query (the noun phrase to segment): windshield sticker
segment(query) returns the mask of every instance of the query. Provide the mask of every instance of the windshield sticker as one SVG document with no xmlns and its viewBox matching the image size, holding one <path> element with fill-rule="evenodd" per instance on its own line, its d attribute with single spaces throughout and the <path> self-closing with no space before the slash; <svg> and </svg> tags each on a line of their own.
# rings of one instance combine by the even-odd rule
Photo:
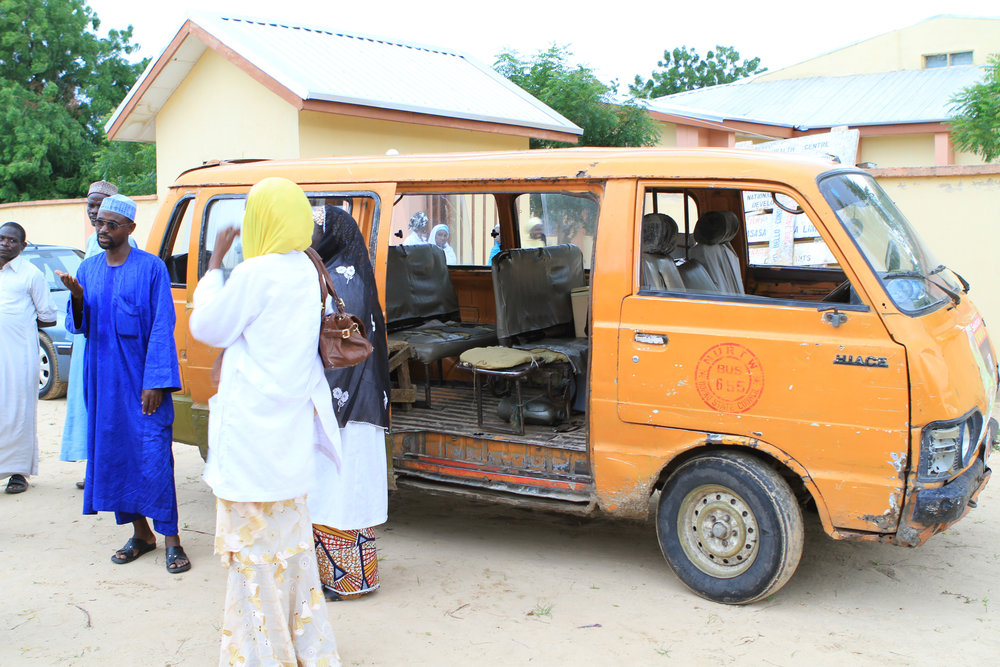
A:
<svg viewBox="0 0 1000 667">
<path fill-rule="evenodd" d="M 837 354 L 833 362 L 834 365 L 843 365 L 878 368 L 889 368 L 887 357 L 867 356 L 863 355 L 841 354 Z"/>
<path fill-rule="evenodd" d="M 735 343 L 724 343 L 715 346 L 706 351 L 697 362 L 695 373 L 695 385 L 701 399 L 710 407 L 719 412 L 730 413 L 743 413 L 755 406 L 763 393 L 764 383 L 763 369 L 759 359 L 750 349 Z"/>
</svg>

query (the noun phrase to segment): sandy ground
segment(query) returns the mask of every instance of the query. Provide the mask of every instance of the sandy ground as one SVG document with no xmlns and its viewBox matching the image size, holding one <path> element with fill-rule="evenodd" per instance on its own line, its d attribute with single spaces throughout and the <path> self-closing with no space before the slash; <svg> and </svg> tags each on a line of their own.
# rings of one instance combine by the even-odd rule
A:
<svg viewBox="0 0 1000 667">
<path fill-rule="evenodd" d="M 622 665 L 698 664 L 851 665 L 973 663 L 994 664 L 1000 642 L 1000 481 L 995 480 L 965 521 L 918 549 L 834 542 L 821 533 L 815 515 L 809 515 L 804 559 L 793 579 L 771 599 L 749 607 L 725 607 L 696 598 L 671 574 L 659 552 L 652 523 L 585 519 L 398 492 L 391 497 L 390 521 L 378 531 L 383 590 L 365 599 L 327 604 L 345 665 Z M 127 527 L 116 527 L 112 515 L 81 516 L 82 493 L 73 484 L 82 477 L 82 465 L 57 461 L 65 402 L 61 400 L 40 404 L 41 473 L 23 495 L 0 494 L 0 591 L 0 665 L 95 665 L 99 664 L 210 665 L 216 662 L 226 573 L 211 552 L 215 500 L 200 478 L 203 463 L 193 447 L 174 445 L 183 542 L 195 566 L 183 576 L 165 572 L 163 547 L 126 566 L 113 565 L 108 557 L 130 535 Z"/>
</svg>

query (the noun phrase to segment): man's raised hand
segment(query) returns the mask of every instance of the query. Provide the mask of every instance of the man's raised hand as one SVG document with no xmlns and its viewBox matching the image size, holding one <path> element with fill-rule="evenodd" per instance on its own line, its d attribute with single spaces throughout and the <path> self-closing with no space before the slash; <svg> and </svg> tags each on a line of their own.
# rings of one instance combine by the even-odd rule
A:
<svg viewBox="0 0 1000 667">
<path fill-rule="evenodd" d="M 70 292 L 73 297 L 79 299 L 83 297 L 83 289 L 74 276 L 56 269 L 55 273 Z"/>
</svg>

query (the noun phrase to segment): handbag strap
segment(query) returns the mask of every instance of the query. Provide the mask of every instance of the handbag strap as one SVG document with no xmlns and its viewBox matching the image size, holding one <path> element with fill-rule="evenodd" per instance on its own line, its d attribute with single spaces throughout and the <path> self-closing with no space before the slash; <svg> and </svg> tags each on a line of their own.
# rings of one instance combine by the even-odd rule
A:
<svg viewBox="0 0 1000 667">
<path fill-rule="evenodd" d="M 328 295 L 332 297 L 334 305 L 339 313 L 344 313 L 344 304 L 340 299 L 335 289 L 331 278 L 327 270 L 317 252 L 311 246 L 305 250 L 305 254 L 309 257 L 317 270 L 321 293 L 321 306 L 324 312 L 326 307 L 326 296 Z"/>
</svg>

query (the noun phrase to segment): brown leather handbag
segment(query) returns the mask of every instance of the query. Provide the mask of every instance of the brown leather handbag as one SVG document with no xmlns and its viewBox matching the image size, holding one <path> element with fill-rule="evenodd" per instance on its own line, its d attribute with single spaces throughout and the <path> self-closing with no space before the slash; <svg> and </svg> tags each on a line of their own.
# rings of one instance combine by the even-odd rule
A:
<svg viewBox="0 0 1000 667">
<path fill-rule="evenodd" d="M 373 348 L 366 336 L 366 328 L 358 317 L 345 311 L 343 301 L 339 299 L 329 275 L 319 256 L 314 249 L 308 248 L 305 252 L 312 261 L 318 272 L 321 291 L 321 324 L 319 340 L 319 353 L 325 368 L 330 369 L 350 367 L 359 364 L 369 357 Z M 329 293 L 337 310 L 331 314 L 326 314 L 326 298 Z"/>
</svg>

